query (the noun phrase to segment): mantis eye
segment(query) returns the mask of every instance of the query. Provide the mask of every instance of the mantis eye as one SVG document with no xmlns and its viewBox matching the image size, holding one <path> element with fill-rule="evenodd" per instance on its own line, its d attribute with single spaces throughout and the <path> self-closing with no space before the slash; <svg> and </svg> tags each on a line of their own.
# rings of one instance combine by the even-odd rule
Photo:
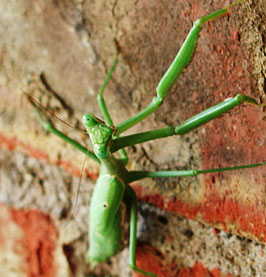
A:
<svg viewBox="0 0 266 277">
<path fill-rule="evenodd" d="M 83 116 L 83 120 L 82 120 L 84 125 L 87 127 L 92 127 L 96 125 L 97 123 L 95 119 L 94 119 L 92 115 L 88 114 L 87 114 Z"/>
</svg>

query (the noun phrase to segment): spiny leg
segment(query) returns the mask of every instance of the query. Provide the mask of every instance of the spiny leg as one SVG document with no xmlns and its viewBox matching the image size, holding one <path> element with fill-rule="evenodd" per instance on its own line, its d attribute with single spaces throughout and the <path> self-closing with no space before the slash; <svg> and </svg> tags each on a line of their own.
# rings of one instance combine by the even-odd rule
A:
<svg viewBox="0 0 266 277">
<path fill-rule="evenodd" d="M 196 46 L 200 31 L 202 30 L 204 23 L 212 20 L 224 15 L 228 13 L 230 7 L 243 1 L 244 0 L 240 0 L 233 3 L 227 7 L 219 10 L 203 17 L 195 21 L 192 28 L 174 60 L 169 68 L 162 78 L 158 85 L 156 90 L 157 94 L 153 99 L 151 103 L 143 110 L 134 116 L 122 122 L 116 126 L 117 134 L 120 134 L 133 126 L 144 119 L 156 110 L 162 103 L 164 99 L 167 95 L 171 87 L 175 82 L 186 66 L 187 66 L 191 59 Z"/>
<path fill-rule="evenodd" d="M 99 159 L 98 159 L 94 153 L 90 151 L 85 147 L 81 145 L 81 144 L 74 140 L 69 137 L 54 127 L 52 123 L 43 119 L 38 108 L 34 102 L 29 98 L 30 103 L 33 105 L 34 109 L 34 111 L 38 120 L 44 128 L 46 130 L 54 134 L 73 146 L 98 163 L 100 163 Z"/>
<path fill-rule="evenodd" d="M 136 256 L 137 226 L 137 199 L 135 191 L 128 185 L 126 188 L 125 195 L 126 199 L 130 206 L 130 227 L 129 248 L 129 264 L 130 268 L 136 272 L 138 272 L 147 276 L 157 277 L 156 276 L 156 274 L 142 270 L 136 267 Z"/>
<path fill-rule="evenodd" d="M 103 96 L 104 91 L 114 71 L 118 61 L 118 51 L 117 51 L 114 58 L 112 65 L 109 71 L 97 96 L 97 100 L 101 111 L 106 121 L 109 126 L 113 126 L 113 122 L 110 115 L 108 110 L 104 99 Z M 119 152 L 119 153 L 121 157 L 121 161 L 126 165 L 128 161 L 128 157 L 126 152 L 125 149 L 121 149 Z M 114 137 L 116 138 L 119 136 L 117 135 Z"/>
</svg>

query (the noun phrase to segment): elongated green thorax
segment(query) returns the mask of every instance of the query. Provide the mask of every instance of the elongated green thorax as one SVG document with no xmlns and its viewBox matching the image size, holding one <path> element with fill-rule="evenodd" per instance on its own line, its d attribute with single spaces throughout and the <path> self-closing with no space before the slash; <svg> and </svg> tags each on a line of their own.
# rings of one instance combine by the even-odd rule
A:
<svg viewBox="0 0 266 277">
<path fill-rule="evenodd" d="M 93 115 L 91 114 L 87 114 L 83 116 L 83 123 L 90 137 L 90 138 L 93 148 L 95 155 L 100 159 L 105 159 L 109 156 L 110 152 L 110 144 L 113 131 L 113 129 L 105 124 L 105 123 Z"/>
</svg>

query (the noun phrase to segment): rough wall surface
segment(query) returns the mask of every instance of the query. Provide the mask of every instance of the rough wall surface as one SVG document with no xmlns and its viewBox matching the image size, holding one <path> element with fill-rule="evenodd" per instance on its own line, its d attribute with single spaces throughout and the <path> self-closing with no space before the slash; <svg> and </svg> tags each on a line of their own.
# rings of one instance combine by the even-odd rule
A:
<svg viewBox="0 0 266 277">
<path fill-rule="evenodd" d="M 207 13 L 228 5 L 229 1 L 145 1 L 59 1 L 45 0 L 19 1 L 0 1 L 0 62 L 0 138 L 1 152 L 0 199 L 3 204 L 0 235 L 0 247 L 14 256 L 15 264 L 2 257 L 0 268 L 16 276 L 127 276 L 131 273 L 127 268 L 127 249 L 110 261 L 93 269 L 86 265 L 84 255 L 87 245 L 87 210 L 98 168 L 94 162 L 87 161 L 86 174 L 83 178 L 78 204 L 73 219 L 72 214 L 79 181 L 78 177 L 84 156 L 53 136 L 44 132 L 36 120 L 32 111 L 21 90 L 28 92 L 50 110 L 66 121 L 78 127 L 83 113 L 90 112 L 100 116 L 96 101 L 96 96 L 114 56 L 116 39 L 120 49 L 119 63 L 105 94 L 105 98 L 115 123 L 121 122 L 146 106 L 155 94 L 155 89 L 160 79 L 180 47 L 193 21 Z M 189 178 L 148 180 L 132 184 L 139 197 L 140 215 L 139 244 L 137 254 L 138 264 L 163 276 L 262 276 L 266 271 L 264 244 L 266 240 L 265 207 L 266 169 L 260 168 Z M 266 4 L 264 0 L 247 1 L 232 9 L 231 14 L 207 24 L 202 32 L 193 60 L 175 84 L 164 103 L 156 113 L 132 129 L 130 133 L 153 129 L 167 125 L 175 126 L 191 116 L 231 96 L 242 93 L 255 97 L 260 102 L 265 102 L 265 32 Z M 214 168 L 265 161 L 266 145 L 265 131 L 266 123 L 265 111 L 260 107 L 243 105 L 183 137 L 173 137 L 139 145 L 127 149 L 131 158 L 129 169 L 161 170 L 193 168 Z M 55 121 L 56 126 L 74 138 L 90 146 L 86 136 Z M 45 229 L 46 236 L 35 229 Z M 6 233 L 10 234 L 8 241 Z"/>
</svg>

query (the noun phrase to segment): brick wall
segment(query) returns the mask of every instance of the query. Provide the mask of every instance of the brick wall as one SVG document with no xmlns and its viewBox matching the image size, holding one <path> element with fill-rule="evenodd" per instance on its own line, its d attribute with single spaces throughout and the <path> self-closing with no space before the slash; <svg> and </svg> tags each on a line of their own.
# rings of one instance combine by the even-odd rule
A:
<svg viewBox="0 0 266 277">
<path fill-rule="evenodd" d="M 42 130 L 35 118 L 31 107 L 22 94 L 21 89 L 29 93 L 64 120 L 79 127 L 83 113 L 90 112 L 100 116 L 96 101 L 96 94 L 112 61 L 115 50 L 114 39 L 118 42 L 120 49 L 119 63 L 106 92 L 106 102 L 116 123 L 133 115 L 150 102 L 158 82 L 172 60 L 191 26 L 192 21 L 205 14 L 227 5 L 228 1 L 216 1 L 212 4 L 199 1 L 97 1 L 48 1 L 38 0 L 33 3 L 4 1 L 0 4 L 1 16 L 1 28 L 0 111 L 1 178 L 0 183 L 1 217 L 0 234 L 1 270 L 11 276 L 129 276 L 130 272 L 127 267 L 128 251 L 127 247 L 118 255 L 109 261 L 92 269 L 85 263 L 84 256 L 87 246 L 87 216 L 90 197 L 98 172 L 98 165 L 88 160 L 81 184 L 81 191 L 76 209 L 73 213 L 83 155 Z M 241 170 L 228 173 L 211 174 L 190 178 L 146 180 L 132 184 L 139 198 L 139 234 L 137 252 L 137 263 L 139 267 L 155 272 L 160 276 L 263 276 L 266 266 L 264 259 L 265 251 L 265 204 L 264 195 L 266 166 L 255 169 Z M 169 125 L 176 126 L 187 118 L 231 96 L 242 93 L 255 97 L 259 102 L 265 102 L 264 77 L 266 73 L 264 52 L 265 14 L 264 1 L 246 1 L 240 6 L 233 8 L 231 14 L 207 24 L 201 35 L 193 60 L 178 80 L 161 108 L 146 121 L 136 126 L 132 132 L 139 132 Z M 147 143 L 128 149 L 130 158 L 129 169 L 161 170 L 194 168 L 203 169 L 253 163 L 265 161 L 266 146 L 265 139 L 265 111 L 260 107 L 243 105 L 183 137 L 173 137 Z M 87 136 L 55 121 L 56 126 L 76 139 L 90 146 Z"/>
</svg>

